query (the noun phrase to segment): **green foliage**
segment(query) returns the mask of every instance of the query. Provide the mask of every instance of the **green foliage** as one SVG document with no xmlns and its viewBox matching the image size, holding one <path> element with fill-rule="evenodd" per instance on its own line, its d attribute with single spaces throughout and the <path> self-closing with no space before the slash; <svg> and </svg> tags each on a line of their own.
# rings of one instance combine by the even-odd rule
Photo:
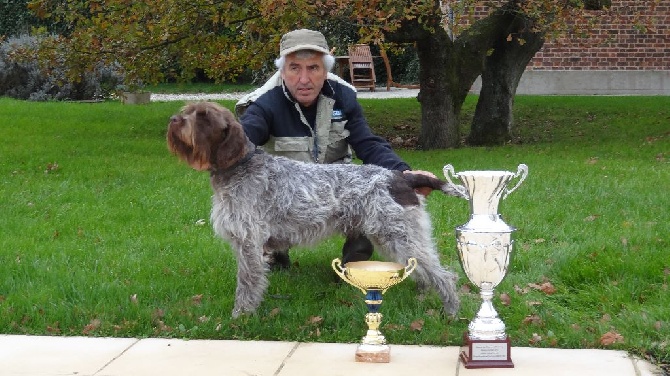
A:
<svg viewBox="0 0 670 376">
<path fill-rule="evenodd" d="M 0 218 L 0 327 L 6 333 L 114 336 L 357 342 L 364 333 L 364 306 L 360 292 L 337 281 L 329 263 L 340 254 L 342 239 L 336 237 L 310 249 L 292 249 L 292 269 L 271 274 L 269 292 L 257 315 L 231 320 L 236 267 L 232 253 L 214 234 L 208 222 L 211 194 L 207 175 L 187 168 L 166 150 L 165 131 L 168 120 L 184 103 L 155 103 L 144 106 L 124 106 L 117 102 L 91 103 L 30 103 L 0 98 L 0 116 L 12 121 L 0 123 L 0 131 L 8 142 L 0 144 L 0 194 L 4 214 Z M 440 174 L 444 164 L 452 163 L 457 171 L 476 169 L 514 170 L 520 162 L 529 165 L 529 178 L 500 207 L 504 220 L 517 228 L 514 256 L 508 276 L 496 290 L 495 303 L 515 346 L 578 348 L 616 348 L 668 362 L 670 261 L 668 257 L 670 195 L 662 194 L 670 179 L 670 101 L 669 97 L 517 97 L 515 117 L 519 122 L 518 144 L 491 148 L 466 148 L 425 152 L 398 150 L 413 167 Z M 454 228 L 468 220 L 468 202 L 434 193 L 427 200 L 442 261 L 461 275 L 462 310 L 454 320 L 443 316 L 436 294 L 419 295 L 411 279 L 389 290 L 385 297 L 383 331 L 391 343 L 458 345 L 480 299 L 463 274 L 455 251 Z M 375 129 L 397 127 L 402 114 L 418 110 L 416 99 L 361 100 Z M 465 105 L 466 117 L 473 112 L 474 100 Z M 602 341 L 609 332 L 617 342 Z"/>
<path fill-rule="evenodd" d="M 120 85 L 123 78 L 113 66 L 97 65 L 94 70 L 85 73 L 76 80 L 69 79 L 68 69 L 63 63 L 64 58 L 55 53 L 51 56 L 51 63 L 47 66 L 36 57 L 40 43 L 45 40 L 53 40 L 54 36 L 34 36 L 22 35 L 17 37 L 12 37 L 0 43 L 0 95 L 20 99 L 28 99 L 37 101 L 52 100 L 84 100 L 99 99 L 107 97 Z"/>
<path fill-rule="evenodd" d="M 112 0 L 101 2 L 64 2 L 45 0 L 31 1 L 31 8 L 38 17 L 53 19 L 71 26 L 62 40 L 44 48 L 66 50 L 71 58 L 69 62 L 74 74 L 89 69 L 97 63 L 118 63 L 126 74 L 126 84 L 131 85 L 155 84 L 173 79 L 188 81 L 201 69 L 207 76 L 219 82 L 233 79 L 248 69 L 258 69 L 272 60 L 276 52 L 282 32 L 303 25 L 308 18 L 305 13 L 313 7 L 302 8 L 276 2 L 259 3 L 254 1 L 228 2 L 193 1 L 186 6 L 181 2 L 170 0 L 135 2 Z"/>
<path fill-rule="evenodd" d="M 0 37 L 5 36 L 15 36 L 27 32 L 35 21 L 31 14 L 26 6 L 26 0 L 7 0 L 0 2 Z"/>
</svg>

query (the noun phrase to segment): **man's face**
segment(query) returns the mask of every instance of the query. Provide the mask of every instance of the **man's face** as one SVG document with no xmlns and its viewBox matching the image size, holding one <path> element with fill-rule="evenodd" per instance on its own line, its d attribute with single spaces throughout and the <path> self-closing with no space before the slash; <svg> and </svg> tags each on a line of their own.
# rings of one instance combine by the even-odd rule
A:
<svg viewBox="0 0 670 376">
<path fill-rule="evenodd" d="M 292 96 L 304 107 L 309 107 L 315 103 L 327 77 L 327 72 L 324 66 L 322 54 L 317 53 L 305 58 L 297 58 L 297 53 L 293 53 L 286 56 L 285 60 L 285 64 L 281 72 L 282 79 Z"/>
</svg>

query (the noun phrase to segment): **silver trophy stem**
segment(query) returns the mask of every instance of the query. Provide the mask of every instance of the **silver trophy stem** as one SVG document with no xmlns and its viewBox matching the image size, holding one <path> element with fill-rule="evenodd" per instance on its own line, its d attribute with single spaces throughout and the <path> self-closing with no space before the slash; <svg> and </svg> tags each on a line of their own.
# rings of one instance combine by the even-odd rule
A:
<svg viewBox="0 0 670 376">
<path fill-rule="evenodd" d="M 482 303 L 478 312 L 474 320 L 468 325 L 470 339 L 481 340 L 504 340 L 506 337 L 505 329 L 506 329 L 504 322 L 498 317 L 498 313 L 493 306 L 492 302 L 493 294 L 493 284 L 489 282 L 483 282 L 480 287 L 481 288 L 480 295 L 482 299 Z"/>
</svg>

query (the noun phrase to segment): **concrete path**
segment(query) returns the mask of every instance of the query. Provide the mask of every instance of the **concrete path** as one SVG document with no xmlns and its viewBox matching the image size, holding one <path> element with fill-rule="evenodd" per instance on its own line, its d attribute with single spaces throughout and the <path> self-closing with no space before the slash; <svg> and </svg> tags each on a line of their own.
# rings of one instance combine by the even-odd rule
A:
<svg viewBox="0 0 670 376">
<path fill-rule="evenodd" d="M 151 101 L 157 102 L 178 101 L 197 101 L 204 100 L 208 101 L 221 100 L 239 100 L 245 93 L 232 93 L 210 94 L 201 93 L 185 94 L 169 94 L 151 93 Z M 410 98 L 417 97 L 420 89 L 413 89 L 393 88 L 387 91 L 385 87 L 379 87 L 373 92 L 366 90 L 357 92 L 357 98 L 368 99 L 372 98 L 376 99 L 397 98 Z"/>
<path fill-rule="evenodd" d="M 17 335 L 0 335 L 0 376 L 60 376 L 64 375 L 89 376 L 208 376 L 264 375 L 273 376 L 326 376 L 337 375 L 430 376 L 435 375 L 482 376 L 533 375 L 552 376 L 573 375 L 596 376 L 663 376 L 661 369 L 621 351 L 526 348 L 512 348 L 511 355 L 516 368 L 498 369 L 465 369 L 458 359 L 459 347 L 446 347 L 391 345 L 391 363 L 358 363 L 354 361 L 357 344 L 248 341 L 110 338 L 21 336 Z"/>
</svg>

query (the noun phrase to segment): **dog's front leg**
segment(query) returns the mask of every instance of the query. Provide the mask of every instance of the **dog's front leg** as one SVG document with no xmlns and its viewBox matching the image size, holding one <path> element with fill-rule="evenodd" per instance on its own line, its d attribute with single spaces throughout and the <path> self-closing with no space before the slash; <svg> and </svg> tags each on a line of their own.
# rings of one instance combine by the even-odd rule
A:
<svg viewBox="0 0 670 376">
<path fill-rule="evenodd" d="M 263 252 L 262 247 L 247 243 L 238 248 L 236 246 L 237 254 L 237 283 L 234 308 L 232 314 L 233 318 L 236 318 L 243 314 L 254 312 L 263 300 L 263 296 L 268 286 L 267 271 L 262 256 Z"/>
</svg>

